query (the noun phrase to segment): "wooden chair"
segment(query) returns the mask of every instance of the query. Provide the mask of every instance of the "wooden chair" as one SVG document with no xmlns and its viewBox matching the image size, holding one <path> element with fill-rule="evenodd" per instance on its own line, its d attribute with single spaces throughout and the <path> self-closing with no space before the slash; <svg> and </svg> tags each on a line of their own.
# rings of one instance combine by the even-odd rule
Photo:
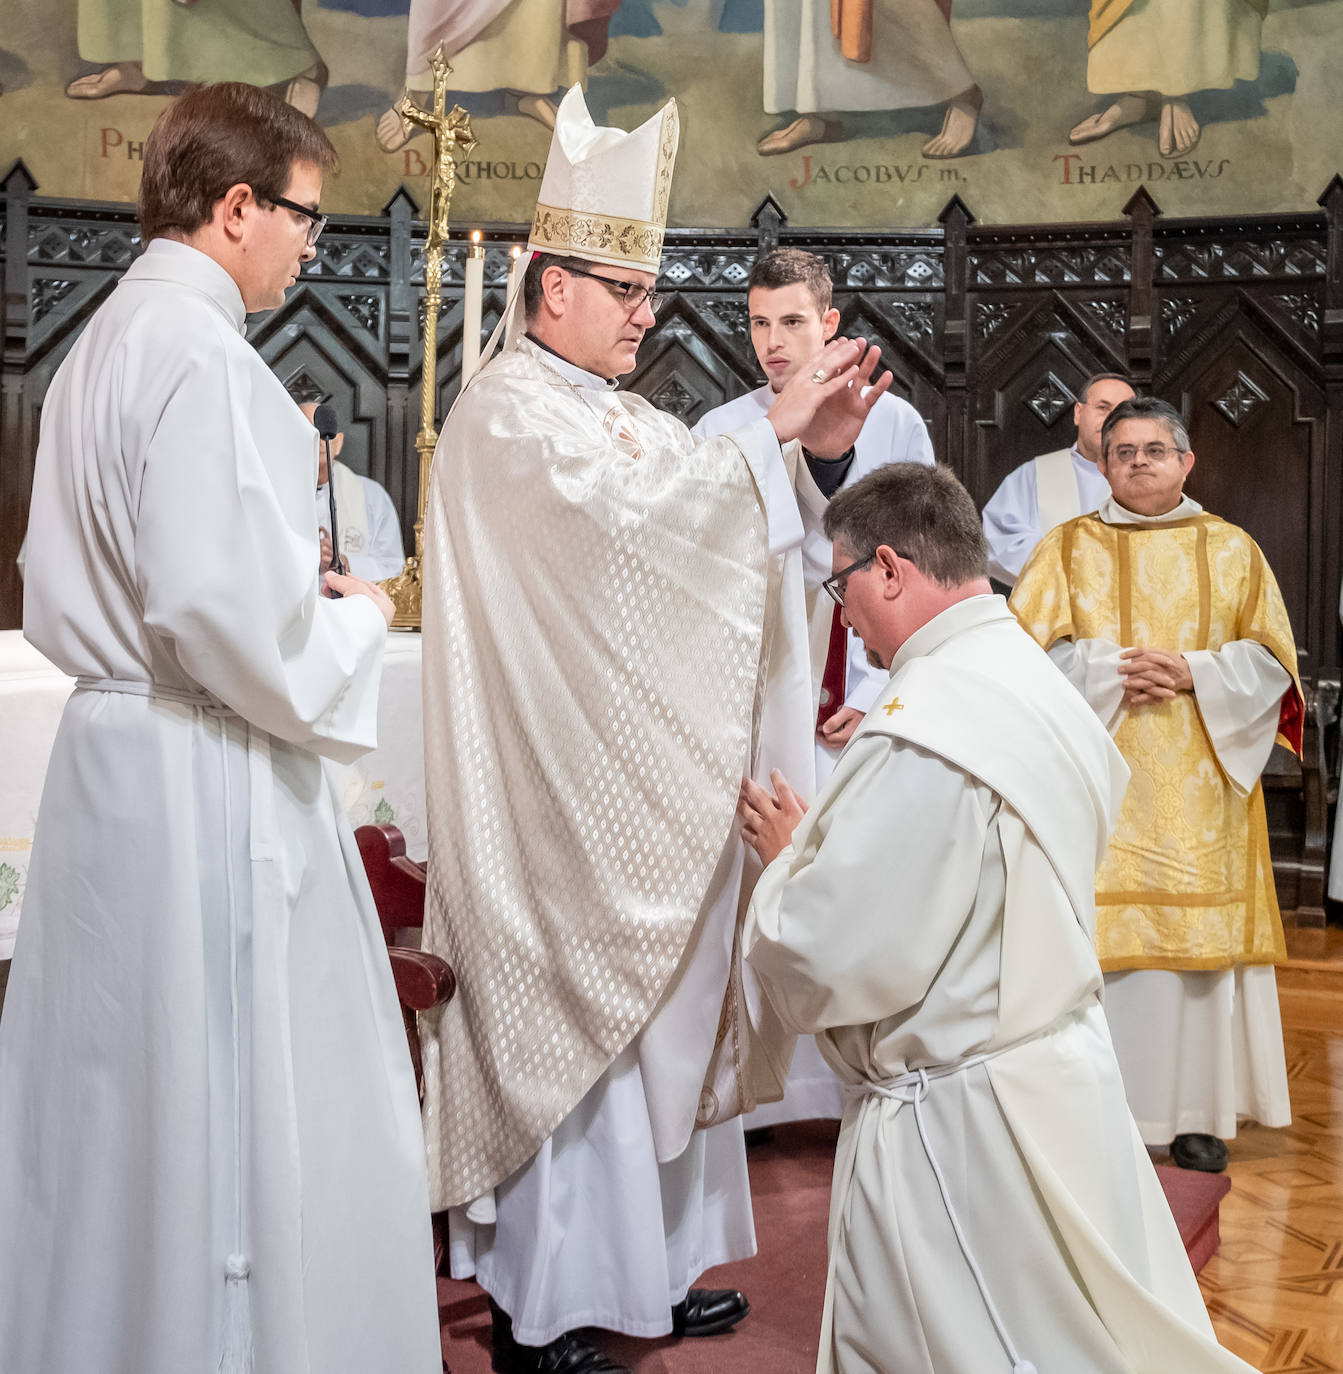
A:
<svg viewBox="0 0 1343 1374">
<path fill-rule="evenodd" d="M 367 825 L 358 828 L 355 834 L 386 941 L 404 1021 L 419 1094 L 423 1100 L 424 1083 L 417 1015 L 449 1001 L 455 992 L 456 980 L 451 968 L 442 958 L 418 948 L 419 933 L 423 927 L 426 881 L 424 866 L 406 858 L 404 837 L 396 826 Z"/>
<path fill-rule="evenodd" d="M 449 1001 L 455 992 L 456 980 L 452 968 L 440 957 L 417 948 L 423 925 L 426 884 L 425 867 L 406 858 L 404 837 L 396 826 L 364 825 L 355 834 L 386 941 L 394 979 L 401 1006 L 418 1093 L 423 1102 L 424 1084 L 418 1014 Z M 433 1218 L 435 1273 L 441 1273 L 446 1254 L 445 1215 Z M 449 1374 L 446 1359 L 443 1364 L 444 1374 Z"/>
</svg>

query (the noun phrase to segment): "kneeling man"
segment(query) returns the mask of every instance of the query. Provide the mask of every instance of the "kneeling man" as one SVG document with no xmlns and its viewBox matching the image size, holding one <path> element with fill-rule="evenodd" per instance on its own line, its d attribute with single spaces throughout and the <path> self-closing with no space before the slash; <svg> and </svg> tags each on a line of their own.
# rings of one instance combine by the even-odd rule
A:
<svg viewBox="0 0 1343 1374">
<path fill-rule="evenodd" d="M 813 1034 L 850 1089 L 836 1160 L 818 1374 L 942 1374 L 946 1371 L 1244 1371 L 1249 1367 L 1218 1346 L 1172 1218 L 1130 1116 L 1100 1002 L 1102 979 L 1092 942 L 1095 872 L 1120 807 L 1129 771 L 1095 716 L 988 587 L 985 545 L 973 501 L 948 470 L 895 464 L 838 493 L 825 514 L 837 571 L 825 586 L 890 678 L 812 808 L 805 812 L 780 774 L 774 796 L 748 781 L 741 802 L 745 837 L 768 863 L 748 911 L 743 943 L 776 1011 L 799 1032 Z"/>
</svg>

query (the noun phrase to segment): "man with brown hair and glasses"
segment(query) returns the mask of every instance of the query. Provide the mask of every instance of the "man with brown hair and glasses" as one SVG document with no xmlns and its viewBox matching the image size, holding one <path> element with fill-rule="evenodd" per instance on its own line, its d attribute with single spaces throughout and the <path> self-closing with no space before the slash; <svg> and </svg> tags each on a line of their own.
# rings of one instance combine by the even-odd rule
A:
<svg viewBox="0 0 1343 1374">
<path fill-rule="evenodd" d="M 1276 739 L 1300 751 L 1303 710 L 1292 629 L 1272 571 L 1249 534 L 1206 512 L 1183 491 L 1195 459 L 1182 417 L 1164 401 L 1144 397 L 1119 404 L 1103 426 L 1101 469 L 1113 492 L 1097 512 L 1063 524 L 1045 536 L 1014 588 L 1011 609 L 1089 702 L 1123 754 L 1133 774 L 1116 832 L 1097 876 L 1097 948 L 1106 977 L 1106 1009 L 1133 1113 L 1146 1144 L 1170 1149 L 1179 1166 L 1207 1171 L 1224 1169 L 1239 1117 L 1278 1127 L 1291 1121 L 1274 967 L 1286 954 L 1274 883 L 1260 777 Z"/>
<path fill-rule="evenodd" d="M 814 804 L 806 809 L 780 774 L 769 789 L 743 784 L 743 834 L 768 865 L 755 890 L 741 940 L 772 1004 L 795 1030 L 814 1033 L 850 1090 L 834 1170 L 817 1374 L 1247 1374 L 1250 1367 L 1218 1346 L 1174 1221 L 1131 1119 L 1101 1004 L 1102 978 L 1093 943 L 1096 868 L 1119 809 L 1129 771 L 1103 727 L 989 588 L 985 543 L 973 501 L 949 470 L 890 464 L 838 495 L 825 516 L 835 555 L 829 590 L 890 679 Z"/>
<path fill-rule="evenodd" d="M 78 682 L 63 715 L 46 780 L 0 1042 L 0 1360 L 7 1370 L 171 1374 L 193 1371 L 434 1374 L 440 1355 L 422 1135 L 402 1025 L 375 909 L 323 756 L 347 762 L 374 746 L 379 676 L 391 604 L 372 584 L 328 573 L 342 600 L 319 596 L 313 575 L 317 433 L 243 336 L 245 314 L 277 307 L 315 252 L 323 177 L 337 161 L 329 141 L 307 117 L 253 86 L 198 87 L 164 110 L 147 140 L 139 210 L 146 249 L 87 325 L 46 394 L 32 500 L 23 629 L 30 642 Z"/>
</svg>

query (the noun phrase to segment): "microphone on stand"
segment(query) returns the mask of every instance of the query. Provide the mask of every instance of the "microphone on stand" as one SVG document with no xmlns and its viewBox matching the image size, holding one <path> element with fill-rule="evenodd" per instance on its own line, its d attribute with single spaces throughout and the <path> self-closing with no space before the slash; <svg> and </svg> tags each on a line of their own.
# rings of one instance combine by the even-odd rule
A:
<svg viewBox="0 0 1343 1374">
<path fill-rule="evenodd" d="M 334 492 L 334 476 L 330 446 L 330 441 L 340 432 L 334 406 L 324 403 L 316 407 L 313 418 L 313 423 L 325 448 L 327 462 L 329 507 L 332 550 L 331 561 L 327 569 L 344 574 L 347 570 L 340 555 L 336 503 Z M 341 599 L 343 594 L 332 588 L 327 588 L 328 595 L 334 599 Z"/>
</svg>

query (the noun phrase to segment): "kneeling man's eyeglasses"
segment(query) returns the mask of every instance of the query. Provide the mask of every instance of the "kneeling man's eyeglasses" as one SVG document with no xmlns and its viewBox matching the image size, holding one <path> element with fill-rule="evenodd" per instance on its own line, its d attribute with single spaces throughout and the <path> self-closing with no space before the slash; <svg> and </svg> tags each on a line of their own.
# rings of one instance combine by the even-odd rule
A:
<svg viewBox="0 0 1343 1374">
<path fill-rule="evenodd" d="M 822 587 L 838 606 L 843 606 L 846 592 L 847 578 L 853 573 L 862 569 L 873 562 L 877 556 L 875 552 L 836 573 L 822 582 Z"/>
</svg>

